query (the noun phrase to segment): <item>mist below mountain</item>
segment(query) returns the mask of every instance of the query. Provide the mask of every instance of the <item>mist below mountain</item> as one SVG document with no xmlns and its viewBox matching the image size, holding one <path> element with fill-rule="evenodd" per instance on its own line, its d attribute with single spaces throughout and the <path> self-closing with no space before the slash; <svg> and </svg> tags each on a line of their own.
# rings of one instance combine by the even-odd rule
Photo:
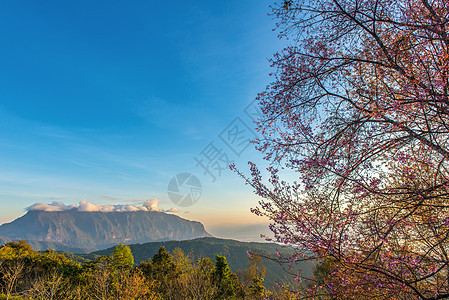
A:
<svg viewBox="0 0 449 300">
<path fill-rule="evenodd" d="M 273 237 L 273 233 L 269 228 L 269 223 L 245 224 L 221 224 L 210 226 L 208 226 L 208 232 L 212 234 L 215 237 L 228 239 L 232 239 L 245 242 L 266 242 L 265 238 L 262 238 L 261 235 L 264 235 L 266 237 Z"/>
</svg>

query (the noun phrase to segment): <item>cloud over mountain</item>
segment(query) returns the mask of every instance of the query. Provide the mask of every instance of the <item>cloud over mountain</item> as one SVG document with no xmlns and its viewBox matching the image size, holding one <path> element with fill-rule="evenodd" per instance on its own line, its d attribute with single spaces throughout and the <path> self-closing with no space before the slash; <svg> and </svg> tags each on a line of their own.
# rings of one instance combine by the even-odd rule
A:
<svg viewBox="0 0 449 300">
<path fill-rule="evenodd" d="M 100 249 L 110 247 L 122 243 L 143 243 L 151 241 L 174 240 L 192 239 L 200 237 L 210 236 L 200 222 L 184 219 L 174 214 L 166 213 L 159 208 L 159 202 L 156 198 L 145 202 L 141 206 L 129 205 L 97 205 L 83 200 L 77 205 L 69 205 L 59 202 L 54 202 L 50 204 L 37 203 L 29 207 L 27 213 L 13 221 L 0 225 L 0 236 L 13 240 L 41 241 L 55 243 L 61 243 L 71 247 L 78 247 L 92 249 Z"/>
<path fill-rule="evenodd" d="M 166 210 L 160 209 L 159 206 L 160 201 L 157 199 L 146 200 L 142 206 L 128 205 L 112 205 L 94 204 L 89 202 L 85 199 L 81 201 L 80 200 L 79 205 L 67 205 L 61 202 L 55 201 L 50 204 L 40 203 L 36 203 L 25 209 L 28 211 L 45 211 L 50 212 L 63 211 L 67 211 L 73 209 L 82 212 L 121 212 L 144 211 L 173 212 L 177 212 L 179 209 L 173 208 Z"/>
</svg>

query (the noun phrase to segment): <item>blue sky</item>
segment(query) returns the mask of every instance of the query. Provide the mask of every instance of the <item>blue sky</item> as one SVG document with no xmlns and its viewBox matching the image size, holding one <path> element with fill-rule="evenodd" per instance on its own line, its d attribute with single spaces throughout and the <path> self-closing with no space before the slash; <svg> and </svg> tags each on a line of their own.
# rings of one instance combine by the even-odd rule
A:
<svg viewBox="0 0 449 300">
<path fill-rule="evenodd" d="M 116 1 L 12 1 L 2 3 L 0 9 L 0 196 L 1 206 L 0 223 L 10 221 L 25 213 L 25 208 L 37 202 L 49 203 L 53 201 L 75 204 L 84 199 L 95 204 L 141 204 L 147 199 L 158 198 L 163 209 L 174 207 L 167 195 L 167 183 L 179 172 L 190 172 L 199 178 L 203 187 L 201 199 L 193 206 L 179 209 L 180 216 L 201 221 L 209 227 L 227 223 L 254 223 L 262 221 L 248 211 L 257 201 L 250 188 L 232 172 L 224 169 L 214 180 L 197 165 L 195 159 L 211 142 L 244 170 L 248 160 L 259 160 L 262 155 L 249 148 L 235 154 L 219 136 L 235 120 L 252 128 L 253 124 L 244 110 L 269 81 L 269 64 L 266 60 L 283 45 L 272 30 L 276 23 L 267 15 L 271 1 L 232 1 L 134 1 L 130 2 Z"/>
</svg>

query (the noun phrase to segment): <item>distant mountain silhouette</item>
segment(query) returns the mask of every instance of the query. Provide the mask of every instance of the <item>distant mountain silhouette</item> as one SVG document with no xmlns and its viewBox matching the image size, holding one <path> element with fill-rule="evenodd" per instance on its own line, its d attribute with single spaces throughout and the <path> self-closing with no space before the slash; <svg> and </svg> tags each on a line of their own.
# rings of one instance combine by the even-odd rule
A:
<svg viewBox="0 0 449 300">
<path fill-rule="evenodd" d="M 102 249 L 122 243 L 143 243 L 153 241 L 178 240 L 184 240 L 211 236 L 205 230 L 203 225 L 199 222 L 184 219 L 175 215 L 153 211 L 147 212 L 143 211 L 127 212 L 81 212 L 76 209 L 65 211 L 56 212 L 36 211 L 29 211 L 23 216 L 11 222 L 0 226 L 0 235 L 12 240 L 45 241 L 59 250 L 58 243 L 66 244 L 64 246 L 94 249 Z"/>
</svg>

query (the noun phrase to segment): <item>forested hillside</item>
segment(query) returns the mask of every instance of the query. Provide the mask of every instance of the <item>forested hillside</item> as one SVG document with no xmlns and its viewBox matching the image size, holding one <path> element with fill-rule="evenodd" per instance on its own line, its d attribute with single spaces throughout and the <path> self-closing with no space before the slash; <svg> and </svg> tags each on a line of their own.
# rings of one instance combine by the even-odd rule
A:
<svg viewBox="0 0 449 300">
<path fill-rule="evenodd" d="M 247 262 L 238 277 L 229 266 L 227 256 L 217 254 L 212 257 L 194 257 L 177 248 L 170 252 L 162 245 L 153 256 L 136 264 L 130 247 L 118 244 L 108 256 L 96 255 L 94 260 L 85 260 L 81 263 L 71 259 L 69 253 L 61 254 L 50 250 L 42 252 L 35 251 L 24 241 L 10 242 L 0 248 L 0 299 L 13 299 L 17 300 L 32 299 L 81 299 L 190 299 L 291 299 L 295 294 L 288 285 L 283 285 L 267 288 L 264 281 L 266 268 L 262 264 L 260 256 L 254 254 Z M 208 241 L 211 247 L 219 243 L 215 241 Z M 193 242 L 201 244 L 202 240 Z"/>
<path fill-rule="evenodd" d="M 132 251 L 136 263 L 143 261 L 156 254 L 160 247 L 164 246 L 166 250 L 171 252 L 178 248 L 194 259 L 198 259 L 206 257 L 214 258 L 217 255 L 222 255 L 226 257 L 230 267 L 233 272 L 240 273 L 247 268 L 248 258 L 248 253 L 257 253 L 266 256 L 270 256 L 276 259 L 278 254 L 287 256 L 293 253 L 292 249 L 271 243 L 240 242 L 235 240 L 221 239 L 209 237 L 205 238 L 200 238 L 192 240 L 180 241 L 153 242 L 142 244 L 135 244 L 129 245 Z M 290 266 L 286 264 L 282 267 L 278 262 L 268 259 L 263 259 L 263 265 L 267 267 L 265 279 L 266 286 L 274 286 L 276 281 L 283 282 L 288 282 L 292 279 L 285 270 Z M 313 264 L 305 262 L 298 265 L 297 268 L 302 268 L 303 275 L 310 276 L 312 272 Z M 114 248 L 104 249 L 83 257 L 93 259 L 97 255 L 110 255 Z"/>
</svg>

